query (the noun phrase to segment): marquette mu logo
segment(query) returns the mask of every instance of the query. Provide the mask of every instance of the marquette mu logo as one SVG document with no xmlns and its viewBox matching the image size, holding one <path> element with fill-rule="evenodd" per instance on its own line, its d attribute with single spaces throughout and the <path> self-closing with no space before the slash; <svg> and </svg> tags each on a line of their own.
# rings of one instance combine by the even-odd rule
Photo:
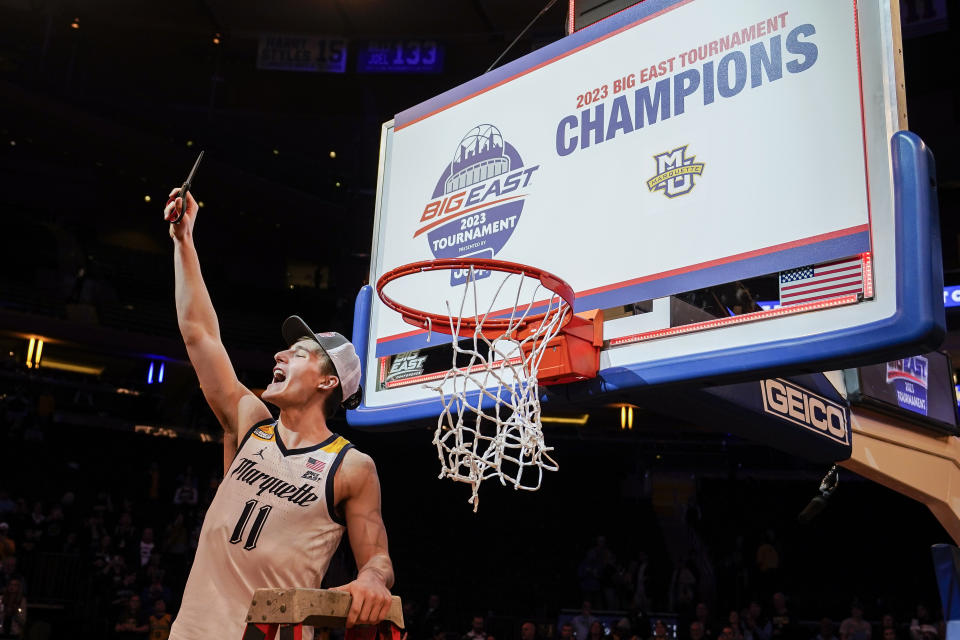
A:
<svg viewBox="0 0 960 640">
<path fill-rule="evenodd" d="M 647 185 L 650 192 L 661 191 L 669 199 L 689 193 L 695 185 L 693 177 L 702 175 L 705 164 L 695 162 L 695 156 L 686 157 L 687 144 L 672 150 L 658 154 L 653 157 L 656 163 L 657 175 L 647 180 Z"/>
</svg>

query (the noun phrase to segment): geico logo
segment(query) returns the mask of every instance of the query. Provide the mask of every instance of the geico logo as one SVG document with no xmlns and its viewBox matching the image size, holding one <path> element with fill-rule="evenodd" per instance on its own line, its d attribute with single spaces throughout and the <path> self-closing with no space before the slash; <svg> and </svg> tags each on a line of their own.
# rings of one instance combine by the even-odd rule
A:
<svg viewBox="0 0 960 640">
<path fill-rule="evenodd" d="M 791 421 L 807 425 L 834 438 L 845 441 L 847 432 L 846 414 L 843 408 L 830 401 L 780 380 L 770 379 L 761 382 L 764 399 L 764 405 L 767 412 L 778 415 Z"/>
</svg>

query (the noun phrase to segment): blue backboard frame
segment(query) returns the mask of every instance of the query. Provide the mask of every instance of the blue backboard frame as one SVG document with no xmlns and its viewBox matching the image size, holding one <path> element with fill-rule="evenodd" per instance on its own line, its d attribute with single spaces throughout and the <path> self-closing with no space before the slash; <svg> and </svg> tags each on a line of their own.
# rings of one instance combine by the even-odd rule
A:
<svg viewBox="0 0 960 640">
<path fill-rule="evenodd" d="M 758 378 L 767 372 L 789 373 L 831 369 L 889 360 L 937 348 L 945 335 L 946 323 L 942 299 L 943 281 L 935 168 L 932 152 L 915 133 L 900 130 L 890 140 L 893 166 L 896 273 L 896 311 L 890 316 L 855 328 L 753 345 L 748 348 L 719 349 L 699 354 L 601 369 L 596 379 L 569 385 L 566 396 L 572 401 L 587 402 L 642 389 L 654 385 L 696 380 L 713 382 L 750 377 Z M 346 413 L 349 424 L 355 427 L 372 427 L 436 418 L 439 407 L 438 397 L 378 407 L 364 404 Z M 368 285 L 361 289 L 356 301 L 353 340 L 365 369 L 369 363 L 371 307 L 375 291 Z"/>
</svg>

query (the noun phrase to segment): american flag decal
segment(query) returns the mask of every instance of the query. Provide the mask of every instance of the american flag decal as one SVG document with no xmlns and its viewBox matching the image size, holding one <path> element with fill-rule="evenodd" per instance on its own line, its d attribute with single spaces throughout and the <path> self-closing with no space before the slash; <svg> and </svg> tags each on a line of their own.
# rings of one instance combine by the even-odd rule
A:
<svg viewBox="0 0 960 640">
<path fill-rule="evenodd" d="M 306 463 L 307 468 L 317 472 L 321 472 L 324 470 L 326 463 L 322 461 L 317 460 L 309 456 Z"/>
<path fill-rule="evenodd" d="M 785 306 L 816 301 L 863 292 L 863 268 L 861 256 L 849 258 L 799 268 L 779 273 L 780 305 Z"/>
</svg>

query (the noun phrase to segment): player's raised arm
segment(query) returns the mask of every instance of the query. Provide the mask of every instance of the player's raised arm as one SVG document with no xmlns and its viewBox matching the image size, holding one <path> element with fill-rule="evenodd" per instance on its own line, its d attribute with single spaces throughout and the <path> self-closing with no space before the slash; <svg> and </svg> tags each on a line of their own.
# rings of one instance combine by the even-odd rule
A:
<svg viewBox="0 0 960 640">
<path fill-rule="evenodd" d="M 380 484 L 375 465 L 371 457 L 352 448 L 346 455 L 335 479 L 335 496 L 342 507 L 352 550 L 359 570 L 356 580 L 336 589 L 350 592 L 353 598 L 347 621 L 347 628 L 358 624 L 375 624 L 383 620 L 389 611 L 391 600 L 390 588 L 394 581 L 393 567 L 389 556 L 386 531 L 381 512 Z"/>
<path fill-rule="evenodd" d="M 237 449 L 238 441 L 248 427 L 261 420 L 271 417 L 267 408 L 255 395 L 240 383 L 220 338 L 218 319 L 202 277 L 198 256 L 193 241 L 193 231 L 199 207 L 190 192 L 186 193 L 186 209 L 178 223 L 174 223 L 182 209 L 182 200 L 179 196 L 164 208 L 165 219 L 171 222 L 169 232 L 174 244 L 175 294 L 178 323 L 191 362 L 199 379 L 203 394 L 225 431 L 224 442 L 225 472 L 229 466 Z M 179 190 L 175 189 L 170 194 L 171 199 Z"/>
</svg>

